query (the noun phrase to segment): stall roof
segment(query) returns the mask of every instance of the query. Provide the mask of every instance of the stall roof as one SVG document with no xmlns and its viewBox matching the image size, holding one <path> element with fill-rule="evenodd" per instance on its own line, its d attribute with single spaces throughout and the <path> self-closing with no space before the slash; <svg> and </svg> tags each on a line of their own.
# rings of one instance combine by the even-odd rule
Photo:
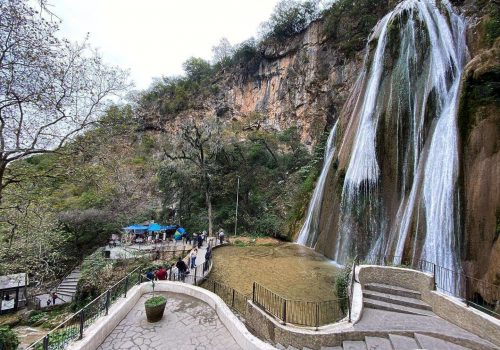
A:
<svg viewBox="0 0 500 350">
<path fill-rule="evenodd" d="M 17 273 L 19 274 L 15 274 L 0 276 L 0 290 L 15 288 L 20 287 L 24 287 L 26 284 L 27 279 L 26 274 L 27 273 Z"/>
<path fill-rule="evenodd" d="M 133 225 L 131 225 L 122 229 L 126 230 L 147 230 L 148 228 L 148 226 L 135 224 Z"/>
</svg>

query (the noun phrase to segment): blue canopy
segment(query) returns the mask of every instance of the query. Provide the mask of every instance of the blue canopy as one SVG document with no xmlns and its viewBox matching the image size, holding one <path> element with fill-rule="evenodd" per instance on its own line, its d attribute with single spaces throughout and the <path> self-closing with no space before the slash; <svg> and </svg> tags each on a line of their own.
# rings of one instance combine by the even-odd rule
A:
<svg viewBox="0 0 500 350">
<path fill-rule="evenodd" d="M 135 224 L 133 225 L 131 225 L 122 229 L 126 230 L 147 230 L 148 228 L 148 226 Z"/>
<path fill-rule="evenodd" d="M 150 224 L 147 230 L 149 231 L 147 232 L 154 232 L 163 230 L 162 226 L 156 223 L 152 223 L 154 224 Z"/>
</svg>

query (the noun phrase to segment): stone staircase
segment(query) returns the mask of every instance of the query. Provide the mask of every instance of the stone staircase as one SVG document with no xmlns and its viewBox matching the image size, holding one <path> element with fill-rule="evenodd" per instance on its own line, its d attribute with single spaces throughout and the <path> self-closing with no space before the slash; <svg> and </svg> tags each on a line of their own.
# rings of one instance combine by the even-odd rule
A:
<svg viewBox="0 0 500 350">
<path fill-rule="evenodd" d="M 374 283 L 366 284 L 363 289 L 363 302 L 364 308 L 368 308 L 396 312 L 415 315 L 430 316 L 435 316 L 432 312 L 432 308 L 421 300 L 420 293 L 416 291 L 389 285 Z"/>
<path fill-rule="evenodd" d="M 437 338 L 415 333 L 414 337 L 410 337 L 392 334 L 388 334 L 388 338 L 380 337 L 366 336 L 364 340 L 356 341 L 343 341 L 342 346 L 328 347 L 321 347 L 320 350 L 412 350 L 416 349 L 437 350 L 470 350 L 469 348 L 463 347 L 447 341 Z M 300 350 L 291 346 L 286 348 L 280 344 L 276 344 L 276 348 L 282 350 Z M 312 350 L 308 348 L 302 348 L 302 350 Z"/>
<path fill-rule="evenodd" d="M 80 267 L 76 267 L 70 274 L 66 276 L 56 289 L 56 293 L 58 297 L 66 302 L 71 302 L 76 292 L 77 285 L 79 280 L 81 276 Z"/>
</svg>

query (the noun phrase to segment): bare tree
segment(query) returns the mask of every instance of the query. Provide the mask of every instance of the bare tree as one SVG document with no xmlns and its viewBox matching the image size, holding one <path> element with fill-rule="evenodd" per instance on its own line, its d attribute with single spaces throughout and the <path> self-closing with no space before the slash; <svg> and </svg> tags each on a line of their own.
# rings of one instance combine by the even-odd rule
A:
<svg viewBox="0 0 500 350">
<path fill-rule="evenodd" d="M 0 2 L 0 203 L 2 196 L 2 192 L 8 184 L 24 181 L 18 173 L 9 172 L 9 164 L 15 161 L 32 155 L 52 152 L 60 148 L 68 141 L 94 123 L 107 107 L 107 98 L 127 88 L 127 74 L 118 68 L 106 66 L 97 52 L 91 49 L 86 40 L 79 44 L 73 44 L 66 40 L 61 40 L 56 37 L 58 22 L 44 17 L 45 6 L 40 6 L 40 13 L 30 6 L 26 0 L 6 0 Z"/>
<path fill-rule="evenodd" d="M 227 38 L 223 37 L 220 41 L 218 45 L 212 47 L 213 59 L 213 63 L 220 63 L 225 64 L 227 60 L 229 60 L 231 57 L 233 53 L 234 49 L 233 47 Z"/>
<path fill-rule="evenodd" d="M 177 139 L 173 141 L 165 151 L 165 154 L 168 159 L 176 161 L 186 161 L 192 164 L 197 171 L 201 181 L 206 201 L 208 216 L 208 228 L 209 236 L 213 234 L 212 192 L 212 182 L 211 177 L 214 170 L 214 162 L 221 148 L 221 139 L 219 131 L 219 123 L 216 117 L 204 119 L 199 121 L 193 120 L 187 122 L 182 126 L 180 134 Z"/>
</svg>

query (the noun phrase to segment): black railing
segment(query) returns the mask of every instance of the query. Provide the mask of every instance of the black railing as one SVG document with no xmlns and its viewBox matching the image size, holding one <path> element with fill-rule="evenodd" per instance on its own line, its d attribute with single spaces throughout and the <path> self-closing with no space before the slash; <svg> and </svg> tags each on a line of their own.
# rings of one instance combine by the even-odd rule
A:
<svg viewBox="0 0 500 350">
<path fill-rule="evenodd" d="M 206 279 L 200 286 L 212 292 L 217 295 L 231 308 L 239 314 L 244 316 L 246 313 L 247 300 L 251 300 L 251 294 L 247 295 L 231 287 L 214 280 Z"/>
<path fill-rule="evenodd" d="M 322 301 L 316 302 L 312 301 L 294 300 L 285 298 L 255 282 L 253 286 L 252 301 L 266 312 L 280 320 L 284 323 L 288 323 L 303 326 L 317 327 L 336 322 L 342 319 L 346 316 L 346 310 L 341 307 L 347 300 L 340 298 L 332 300 Z"/>
<path fill-rule="evenodd" d="M 141 282 L 142 276 L 138 267 L 111 287 L 107 291 L 103 293 L 72 315 L 59 325 L 49 332 L 46 336 L 31 344 L 26 350 L 30 349 L 37 350 L 54 350 L 65 349 L 69 344 L 78 339 L 82 339 L 84 330 L 94 323 L 96 319 L 108 313 L 109 307 L 121 297 L 126 297 L 127 292 L 135 285 Z"/>
<path fill-rule="evenodd" d="M 431 274 L 434 278 L 434 282 L 436 290 L 463 300 L 470 306 L 495 317 L 500 319 L 500 313 L 495 309 L 496 305 L 500 300 L 500 286 L 492 284 L 476 278 L 469 276 L 464 273 L 446 268 L 422 259 L 412 259 L 405 257 L 390 255 L 376 255 L 365 258 L 364 262 L 372 264 L 385 265 L 391 265 L 411 268 L 417 270 Z"/>
</svg>

